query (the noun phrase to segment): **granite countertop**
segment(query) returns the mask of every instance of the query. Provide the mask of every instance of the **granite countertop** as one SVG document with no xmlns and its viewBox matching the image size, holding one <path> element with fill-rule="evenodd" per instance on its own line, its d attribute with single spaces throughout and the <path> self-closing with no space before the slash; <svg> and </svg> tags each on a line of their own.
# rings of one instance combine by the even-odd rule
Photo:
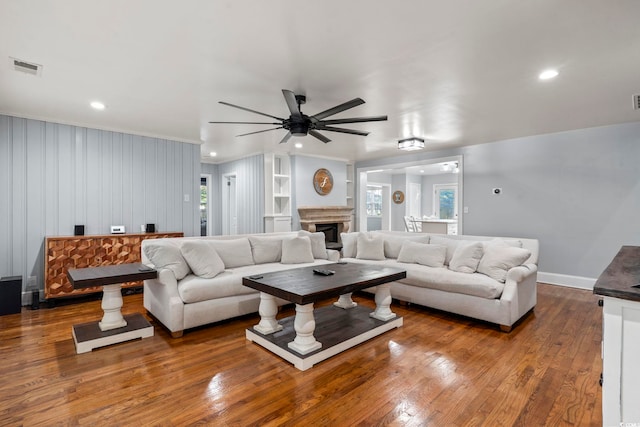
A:
<svg viewBox="0 0 640 427">
<path fill-rule="evenodd" d="M 594 294 L 635 301 L 640 301 L 640 246 L 622 246 L 619 251 L 605 270 L 599 277 L 594 286 Z M 639 287 L 632 287 L 635 285 L 639 285 Z"/>
</svg>

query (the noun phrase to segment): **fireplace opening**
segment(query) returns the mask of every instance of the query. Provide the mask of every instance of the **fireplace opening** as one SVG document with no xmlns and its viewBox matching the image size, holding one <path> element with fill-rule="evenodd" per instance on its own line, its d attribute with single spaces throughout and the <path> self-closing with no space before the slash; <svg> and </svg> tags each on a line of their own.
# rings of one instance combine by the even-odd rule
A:
<svg viewBox="0 0 640 427">
<path fill-rule="evenodd" d="M 328 224 L 325 223 L 321 224 L 315 224 L 316 231 L 325 233 L 325 244 L 328 249 L 334 249 L 338 250 L 342 249 L 342 244 L 340 243 L 339 234 L 338 223 L 330 223 Z"/>
</svg>

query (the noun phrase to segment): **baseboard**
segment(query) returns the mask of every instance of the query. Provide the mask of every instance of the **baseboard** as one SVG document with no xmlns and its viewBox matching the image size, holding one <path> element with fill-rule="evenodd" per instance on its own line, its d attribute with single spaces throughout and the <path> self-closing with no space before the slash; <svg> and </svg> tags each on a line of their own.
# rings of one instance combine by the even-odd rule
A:
<svg viewBox="0 0 640 427">
<path fill-rule="evenodd" d="M 588 290 L 593 290 L 595 283 L 597 279 L 585 277 L 543 272 L 537 272 L 537 281 L 540 283 L 545 283 Z"/>
<path fill-rule="evenodd" d="M 22 291 L 21 298 L 21 305 L 24 306 L 30 306 L 32 302 L 32 291 Z M 43 297 L 43 290 L 39 290 L 40 301 L 42 301 Z"/>
</svg>

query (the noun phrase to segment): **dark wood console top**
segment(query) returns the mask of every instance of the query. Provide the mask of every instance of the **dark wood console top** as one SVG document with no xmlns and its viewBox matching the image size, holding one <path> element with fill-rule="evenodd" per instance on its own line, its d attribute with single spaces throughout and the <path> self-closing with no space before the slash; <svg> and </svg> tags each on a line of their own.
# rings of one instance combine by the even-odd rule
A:
<svg viewBox="0 0 640 427">
<path fill-rule="evenodd" d="M 640 246 L 622 246 L 620 250 L 613 259 L 609 265 L 599 277 L 594 287 L 594 294 L 613 297 L 627 300 L 640 301 Z M 635 285 L 639 285 L 639 287 L 632 287 Z"/>
<path fill-rule="evenodd" d="M 109 266 L 83 268 L 79 269 L 69 269 L 67 274 L 71 284 L 76 289 L 122 283 L 141 280 L 157 278 L 157 271 L 152 269 L 139 270 L 146 267 L 140 263 L 129 263 Z"/>
</svg>

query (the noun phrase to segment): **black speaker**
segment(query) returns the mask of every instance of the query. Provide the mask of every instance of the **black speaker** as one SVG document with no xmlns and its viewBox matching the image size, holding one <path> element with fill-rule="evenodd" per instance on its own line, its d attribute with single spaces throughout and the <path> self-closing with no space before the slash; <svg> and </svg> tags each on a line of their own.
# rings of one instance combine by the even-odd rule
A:
<svg viewBox="0 0 640 427">
<path fill-rule="evenodd" d="M 155 233 L 155 224 L 146 224 L 146 232 L 149 233 Z"/>
<path fill-rule="evenodd" d="M 21 312 L 22 276 L 12 276 L 10 277 L 5 277 L 0 279 L 0 315 L 16 314 Z"/>
<path fill-rule="evenodd" d="M 84 234 L 84 225 L 75 225 L 74 228 L 74 235 L 79 236 L 85 235 Z"/>
</svg>

